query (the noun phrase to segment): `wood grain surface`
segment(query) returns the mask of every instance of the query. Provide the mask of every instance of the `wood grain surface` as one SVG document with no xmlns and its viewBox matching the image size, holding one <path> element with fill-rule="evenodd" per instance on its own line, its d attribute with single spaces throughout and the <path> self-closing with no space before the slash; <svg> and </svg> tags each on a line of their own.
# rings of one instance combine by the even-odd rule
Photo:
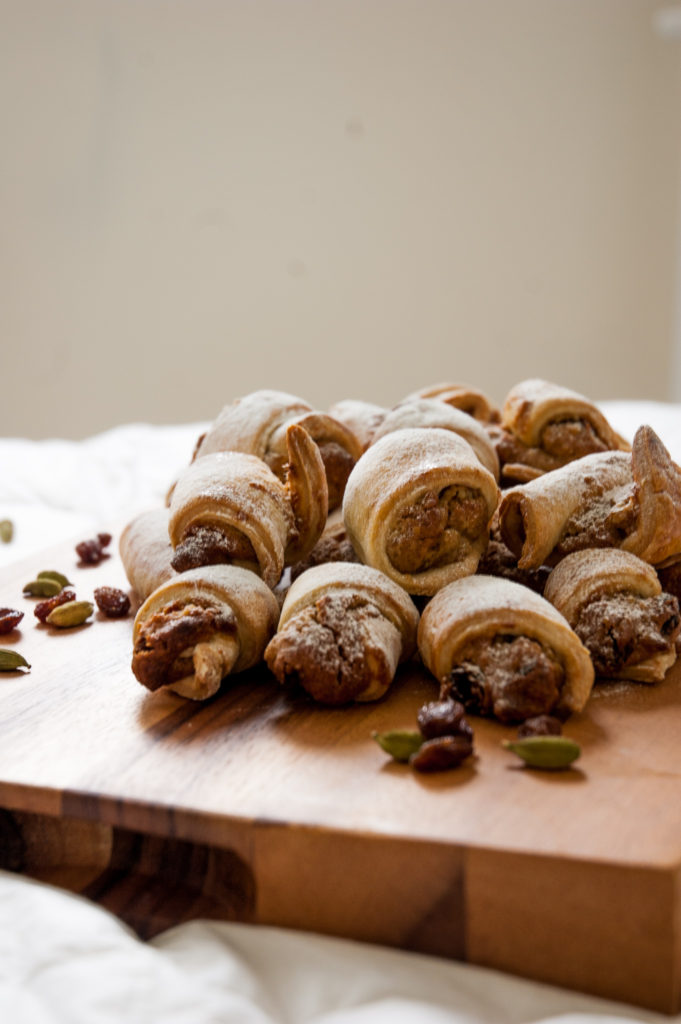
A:
<svg viewBox="0 0 681 1024">
<path fill-rule="evenodd" d="M 41 569 L 56 569 L 70 576 L 79 598 L 88 599 L 99 585 L 126 586 L 122 567 L 115 555 L 95 567 L 78 567 L 73 545 L 64 545 L 5 571 L 0 590 L 0 604 L 26 611 L 20 626 L 0 642 L 25 654 L 32 669 L 0 674 L 0 864 L 87 894 L 119 914 L 146 937 L 181 920 L 202 916 L 302 928 L 457 958 L 667 1012 L 681 1010 L 681 671 L 674 667 L 661 685 L 598 684 L 584 713 L 569 720 L 564 731 L 582 745 L 582 757 L 569 772 L 551 773 L 525 769 L 500 745 L 515 729 L 474 718 L 476 756 L 455 771 L 427 776 L 390 762 L 370 737 L 373 730 L 415 726 L 416 709 L 437 694 L 437 685 L 416 662 L 402 669 L 391 692 L 381 702 L 335 710 L 316 706 L 302 694 L 282 690 L 264 667 L 226 681 L 217 697 L 199 705 L 171 694 L 147 692 L 130 671 L 132 618 L 109 621 L 98 613 L 82 628 L 60 631 L 39 624 L 21 587 Z"/>
</svg>

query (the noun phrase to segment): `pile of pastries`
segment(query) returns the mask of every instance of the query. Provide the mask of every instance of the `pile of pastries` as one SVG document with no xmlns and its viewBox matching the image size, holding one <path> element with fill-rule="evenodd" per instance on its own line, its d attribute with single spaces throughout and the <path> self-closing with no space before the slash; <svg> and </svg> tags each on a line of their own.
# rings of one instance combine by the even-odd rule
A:
<svg viewBox="0 0 681 1024">
<path fill-rule="evenodd" d="M 129 582 L 142 602 L 134 622 L 132 668 L 137 680 L 151 690 L 167 688 L 197 701 L 214 695 L 225 677 L 264 662 L 280 682 L 301 687 L 315 700 L 331 706 L 379 699 L 388 691 L 400 663 L 417 656 L 439 684 L 468 710 L 510 723 L 549 713 L 562 718 L 586 706 L 595 678 L 659 682 L 676 659 L 681 633 L 681 472 L 654 431 L 643 424 L 629 444 L 586 397 L 535 378 L 513 386 L 500 409 L 480 390 L 460 385 L 437 385 L 409 395 L 392 410 L 351 398 L 319 412 L 298 397 L 267 389 L 231 401 L 197 443 L 192 460 L 170 488 L 166 506 L 150 510 L 127 524 L 119 547 Z"/>
</svg>

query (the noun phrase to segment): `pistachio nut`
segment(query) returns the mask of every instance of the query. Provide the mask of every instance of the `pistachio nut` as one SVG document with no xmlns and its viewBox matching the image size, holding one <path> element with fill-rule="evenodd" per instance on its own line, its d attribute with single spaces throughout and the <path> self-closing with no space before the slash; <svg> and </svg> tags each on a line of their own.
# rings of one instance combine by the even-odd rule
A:
<svg viewBox="0 0 681 1024">
<path fill-rule="evenodd" d="M 47 617 L 46 622 L 51 625 L 60 628 L 69 628 L 82 625 L 94 613 L 94 606 L 91 602 L 78 600 L 74 600 L 55 607 Z"/>
<path fill-rule="evenodd" d="M 424 742 L 424 737 L 419 731 L 401 730 L 392 730 L 384 733 L 372 732 L 372 738 L 378 743 L 381 748 L 395 760 L 402 763 L 407 763 L 412 755 L 416 753 Z"/>
<path fill-rule="evenodd" d="M 555 770 L 568 768 L 580 755 L 581 751 L 580 746 L 573 740 L 563 735 L 533 735 L 514 741 L 506 740 L 502 741 L 502 745 L 522 759 L 529 767 Z"/>
<path fill-rule="evenodd" d="M 20 668 L 30 668 L 29 664 L 23 656 L 17 651 L 9 649 L 0 649 L 0 671 L 11 671 Z"/>
<path fill-rule="evenodd" d="M 55 596 L 60 593 L 62 589 L 62 585 L 54 579 L 44 578 L 38 578 L 27 583 L 23 588 L 23 592 L 24 596 L 30 596 L 47 598 Z"/>
<path fill-rule="evenodd" d="M 0 542 L 8 543 L 12 540 L 13 534 L 13 524 L 11 520 L 7 519 L 0 520 Z"/>
</svg>

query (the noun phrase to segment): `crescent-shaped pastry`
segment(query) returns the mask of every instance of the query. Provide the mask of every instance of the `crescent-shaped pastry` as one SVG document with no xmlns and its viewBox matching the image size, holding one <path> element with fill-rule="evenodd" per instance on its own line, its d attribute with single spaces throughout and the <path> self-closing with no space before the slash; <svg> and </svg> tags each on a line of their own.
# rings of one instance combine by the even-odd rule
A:
<svg viewBox="0 0 681 1024">
<path fill-rule="evenodd" d="M 497 433 L 496 444 L 504 480 L 513 483 L 524 483 L 585 455 L 612 450 L 630 451 L 630 445 L 615 432 L 599 409 L 585 397 L 564 387 L 539 379 L 529 379 L 516 384 L 508 394 L 503 405 L 501 426 Z"/>
<path fill-rule="evenodd" d="M 681 557 L 681 472 L 652 428 L 644 425 L 637 430 L 631 453 L 610 452 L 587 456 L 504 493 L 499 508 L 500 529 L 503 540 L 516 555 L 520 568 L 533 568 L 543 564 L 554 565 L 572 551 L 598 547 L 614 547 L 629 551 L 655 566 L 670 565 Z"/>
<path fill-rule="evenodd" d="M 196 457 L 228 450 L 254 455 L 265 461 L 281 480 L 285 479 L 288 455 L 286 438 L 288 427 L 294 423 L 305 429 L 318 446 L 326 473 L 330 510 L 340 505 L 347 477 L 362 451 L 361 443 L 350 429 L 332 416 L 314 410 L 304 400 L 286 393 L 272 390 L 260 390 L 237 399 L 224 407 L 211 427 L 197 445 Z"/>
<path fill-rule="evenodd" d="M 328 411 L 330 416 L 344 424 L 358 438 L 363 452 L 369 446 L 373 439 L 375 431 L 379 427 L 388 411 L 387 409 L 374 403 L 355 399 L 345 399 L 333 404 Z"/>
<path fill-rule="evenodd" d="M 218 452 L 196 459 L 177 480 L 170 505 L 169 534 L 174 551 L 172 566 L 179 571 L 206 564 L 229 563 L 243 566 L 259 573 L 269 586 L 274 587 L 280 579 L 284 566 L 303 559 L 321 535 L 327 517 L 327 491 L 323 464 L 317 447 L 303 427 L 292 425 L 286 430 L 289 452 L 287 481 L 284 485 L 260 458 L 239 452 Z"/>
<path fill-rule="evenodd" d="M 500 413 L 497 407 L 482 391 L 465 384 L 440 383 L 433 385 L 429 385 L 411 393 L 405 397 L 404 401 L 409 401 L 421 399 L 436 399 L 461 410 L 479 421 L 490 424 L 500 422 Z"/>
<path fill-rule="evenodd" d="M 320 565 L 307 570 L 292 584 L 283 605 L 277 633 L 265 650 L 265 661 L 280 682 L 296 681 L 317 701 L 332 705 L 376 700 L 383 696 L 393 680 L 398 665 L 415 652 L 418 613 L 414 603 L 402 589 L 377 570 L 363 565 L 342 562 Z"/>
<path fill-rule="evenodd" d="M 490 523 L 498 502 L 498 488 L 493 475 L 483 467 L 469 444 L 451 431 L 434 428 L 415 428 L 394 431 L 373 444 L 360 459 L 349 478 L 343 504 L 343 516 L 348 535 L 362 562 L 382 571 L 411 594 L 432 595 L 449 581 L 474 572 L 488 541 Z"/>
<path fill-rule="evenodd" d="M 382 422 L 375 431 L 373 438 L 374 442 L 387 434 L 399 429 L 410 428 L 439 428 L 452 431 L 468 442 L 484 467 L 498 480 L 499 476 L 499 461 L 494 447 L 487 432 L 480 422 L 456 407 L 434 399 L 413 399 L 401 403 L 386 414 Z"/>
<path fill-rule="evenodd" d="M 660 681 L 677 658 L 676 642 L 681 631 L 681 619 L 677 597 L 663 592 L 656 572 L 649 564 L 629 552 L 618 549 L 587 549 L 566 556 L 552 571 L 545 589 L 545 596 L 565 617 L 589 651 L 598 677 L 628 679 L 650 683 Z"/>
<path fill-rule="evenodd" d="M 168 509 L 158 508 L 141 513 L 128 523 L 122 531 L 119 543 L 119 551 L 127 578 L 136 595 L 143 600 L 161 584 L 176 574 L 172 565 L 173 549 L 168 536 Z"/>
<path fill-rule="evenodd" d="M 440 683 L 442 696 L 459 700 L 469 712 L 495 717 L 504 722 L 517 722 L 542 714 L 562 716 L 582 710 L 590 694 L 594 679 L 594 670 L 587 650 L 561 614 L 541 596 L 517 583 L 483 575 L 477 575 L 456 581 L 442 589 L 425 608 L 418 628 L 418 646 L 424 664 Z"/>
<path fill-rule="evenodd" d="M 183 696 L 198 700 L 206 699 L 216 693 L 224 676 L 248 669 L 261 661 L 264 650 L 276 627 L 279 611 L 278 603 L 272 592 L 258 576 L 246 569 L 228 565 L 212 565 L 179 573 L 152 592 L 139 609 L 134 622 L 132 669 L 138 681 L 152 691 L 165 687 Z"/>
</svg>

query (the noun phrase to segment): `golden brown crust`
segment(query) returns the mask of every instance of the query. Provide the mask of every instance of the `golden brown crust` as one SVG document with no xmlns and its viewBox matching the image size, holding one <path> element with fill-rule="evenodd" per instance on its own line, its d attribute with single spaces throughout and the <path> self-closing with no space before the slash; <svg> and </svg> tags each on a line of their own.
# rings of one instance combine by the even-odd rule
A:
<svg viewBox="0 0 681 1024">
<path fill-rule="evenodd" d="M 289 449 L 287 483 L 283 484 L 260 458 L 239 452 L 218 452 L 203 456 L 190 465 L 177 481 L 170 506 L 169 535 L 175 552 L 174 565 L 184 568 L 220 561 L 242 565 L 260 574 L 268 585 L 274 587 L 280 579 L 284 566 L 305 556 L 318 540 L 326 521 L 327 497 L 325 474 L 317 447 L 304 429 L 294 423 L 286 430 Z"/>
<path fill-rule="evenodd" d="M 673 564 L 681 558 L 681 469 L 674 463 L 662 442 L 649 425 L 642 425 L 636 433 L 632 450 L 632 472 L 635 483 L 636 525 L 621 546 L 653 565 L 662 566 Z M 629 511 L 627 507 L 622 507 L 621 514 L 626 519 Z"/>
<path fill-rule="evenodd" d="M 656 566 L 671 564 L 681 556 L 681 471 L 650 426 L 643 426 L 636 432 L 632 453 L 610 452 L 583 457 L 524 485 L 509 489 L 503 494 L 499 510 L 500 529 L 503 541 L 519 558 L 520 568 L 532 568 L 544 564 L 554 565 L 572 551 L 592 547 L 614 547 L 629 551 Z"/>
<path fill-rule="evenodd" d="M 544 595 L 565 617 L 589 649 L 597 673 L 607 678 L 631 679 L 641 682 L 659 682 L 676 659 L 676 640 L 680 626 L 677 598 L 662 593 L 662 587 L 653 567 L 629 552 L 618 549 L 594 550 L 587 549 L 566 556 L 552 572 Z"/>
<path fill-rule="evenodd" d="M 362 445 L 356 436 L 345 424 L 322 412 L 317 412 L 306 402 L 298 397 L 274 390 L 261 390 L 249 394 L 226 405 L 198 445 L 196 456 L 201 457 L 219 451 L 238 451 L 257 456 L 266 462 L 276 475 L 284 481 L 288 454 L 287 430 L 293 423 L 304 428 L 316 443 L 328 463 L 332 496 L 331 508 L 341 503 L 346 477 L 362 451 Z"/>
<path fill-rule="evenodd" d="M 168 536 L 168 509 L 158 508 L 141 513 L 128 523 L 122 532 L 119 544 L 119 551 L 128 581 L 138 597 L 143 600 L 165 581 L 176 574 L 172 566 L 173 549 Z"/>
<path fill-rule="evenodd" d="M 411 393 L 405 397 L 404 401 L 423 399 L 436 399 L 462 411 L 484 423 L 497 423 L 500 419 L 500 411 L 487 395 L 478 389 L 467 384 L 445 383 L 440 383 L 427 386 Z"/>
<path fill-rule="evenodd" d="M 451 580 L 475 572 L 480 557 L 488 542 L 488 526 L 498 503 L 498 489 L 494 477 L 482 466 L 469 444 L 450 430 L 420 428 L 399 430 L 386 435 L 370 447 L 357 464 L 349 480 L 343 505 L 343 518 L 352 544 L 363 562 L 382 571 L 411 594 L 433 594 Z M 427 539 L 422 570 L 413 565 L 406 573 L 396 566 L 389 555 L 397 548 L 403 555 L 411 535 Z M 484 515 L 474 527 L 470 521 L 459 524 L 459 518 L 451 515 L 457 504 L 457 491 L 467 505 L 477 508 L 481 503 Z"/>
<path fill-rule="evenodd" d="M 185 696 L 203 700 L 214 693 L 224 675 L 246 670 L 261 661 L 265 647 L 275 630 L 279 612 L 277 601 L 265 583 L 252 572 L 235 566 L 212 565 L 177 574 L 155 590 L 140 607 L 133 626 L 133 649 L 136 655 L 141 641 L 151 654 L 155 643 L 175 656 L 183 652 L 174 648 L 170 636 L 178 622 L 183 648 L 190 647 L 183 660 L 189 662 L 189 676 L 177 680 L 177 672 L 169 671 L 167 686 L 177 689 Z M 163 684 L 154 671 L 139 680 L 148 685 L 151 679 L 154 690 Z M 186 630 L 182 615 L 182 608 L 188 608 Z"/>
<path fill-rule="evenodd" d="M 544 595 L 574 627 L 583 606 L 598 596 L 626 592 L 642 597 L 656 596 L 661 593 L 662 588 L 656 573 L 652 566 L 628 552 L 618 549 L 587 549 L 567 555 L 552 571 L 547 582 Z"/>
<path fill-rule="evenodd" d="M 498 480 L 499 476 L 499 462 L 496 452 L 487 432 L 477 419 L 457 408 L 437 399 L 415 399 L 403 402 L 388 412 L 374 434 L 373 442 L 394 431 L 406 428 L 439 428 L 451 431 L 468 442 L 483 466 Z"/>
<path fill-rule="evenodd" d="M 453 669 L 474 643 L 483 640 L 491 641 L 498 636 L 523 636 L 537 641 L 556 656 L 564 670 L 563 688 L 560 697 L 560 709 L 567 712 L 580 711 L 585 705 L 593 686 L 594 672 L 588 652 L 562 615 L 544 598 L 523 586 L 500 578 L 477 575 L 456 581 L 441 590 L 428 604 L 422 615 L 418 632 L 419 651 L 426 667 L 443 684 L 447 682 Z"/>
<path fill-rule="evenodd" d="M 630 446 L 615 432 L 599 409 L 586 397 L 569 389 L 541 379 L 529 379 L 518 383 L 509 392 L 505 400 L 502 412 L 502 425 L 529 447 L 541 447 L 542 435 L 545 429 L 550 423 L 568 420 L 582 420 L 590 424 L 608 450 L 630 450 Z"/>
<path fill-rule="evenodd" d="M 294 678 L 314 699 L 327 704 L 339 704 L 380 699 L 391 684 L 398 664 L 410 656 L 415 650 L 418 613 L 411 599 L 393 582 L 378 571 L 362 565 L 342 562 L 325 564 L 306 570 L 290 587 L 282 608 L 277 634 L 268 645 L 265 655 L 269 667 L 282 684 Z"/>
<path fill-rule="evenodd" d="M 346 399 L 335 403 L 328 410 L 330 416 L 344 424 L 359 440 L 363 452 L 372 442 L 375 432 L 389 410 L 375 403 L 354 399 Z"/>
<path fill-rule="evenodd" d="M 575 525 L 575 532 L 582 525 L 585 540 L 581 547 L 593 547 L 597 544 L 586 531 L 589 526 L 599 527 L 607 522 L 607 517 L 620 498 L 629 493 L 633 483 L 630 458 L 626 453 L 609 452 L 584 457 L 520 486 L 513 487 L 503 493 L 499 508 L 500 537 L 517 558 L 520 569 L 537 568 L 543 564 L 552 564 L 556 559 L 555 550 L 571 523 Z M 606 543 L 598 546 L 616 546 L 615 531 Z"/>
</svg>

